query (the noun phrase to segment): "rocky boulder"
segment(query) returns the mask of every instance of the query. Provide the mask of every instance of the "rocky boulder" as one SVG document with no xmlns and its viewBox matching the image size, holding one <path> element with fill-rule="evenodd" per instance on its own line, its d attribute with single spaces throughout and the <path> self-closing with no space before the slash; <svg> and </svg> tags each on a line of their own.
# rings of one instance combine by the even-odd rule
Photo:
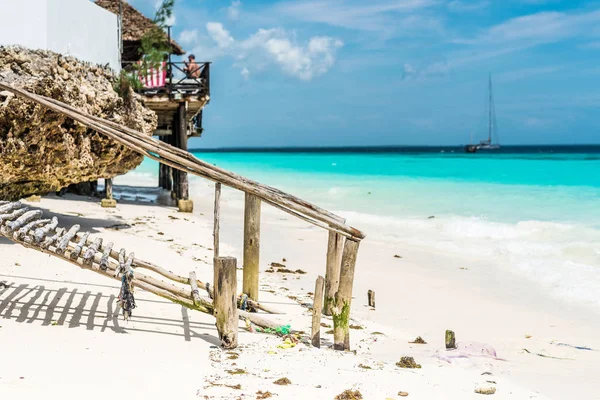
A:
<svg viewBox="0 0 600 400">
<path fill-rule="evenodd" d="M 142 162 L 143 157 L 108 138 L 44 107 L 0 91 L 0 199 L 12 200 L 31 195 L 57 191 L 72 184 L 94 181 L 101 178 L 110 178 L 130 171 Z M 142 98 L 128 89 L 122 98 L 113 88 L 117 79 L 110 69 L 85 63 L 71 57 L 66 57 L 49 51 L 31 50 L 18 47 L 0 47 L 0 81 L 32 92 L 59 100 L 93 115 L 113 121 L 150 135 L 156 127 L 157 119 L 155 113 L 144 107 Z"/>
</svg>

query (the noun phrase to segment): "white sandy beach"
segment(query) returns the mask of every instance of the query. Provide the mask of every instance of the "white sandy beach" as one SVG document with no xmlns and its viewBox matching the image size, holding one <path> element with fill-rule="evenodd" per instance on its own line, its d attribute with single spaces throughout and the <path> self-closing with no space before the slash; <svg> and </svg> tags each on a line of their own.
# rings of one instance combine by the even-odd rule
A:
<svg viewBox="0 0 600 400">
<path fill-rule="evenodd" d="M 302 344 L 290 349 L 279 349 L 280 337 L 247 332 L 240 320 L 238 359 L 220 348 L 213 317 L 187 309 L 140 290 L 136 292 L 137 307 L 131 320 L 124 322 L 115 301 L 120 283 L 0 239 L 0 340 L 0 399 L 58 398 L 56 399 L 145 398 L 212 399 L 257 398 L 257 391 L 271 392 L 275 399 L 332 399 L 346 389 L 359 390 L 365 399 L 399 398 L 398 391 L 408 392 L 411 399 L 474 399 L 482 397 L 473 391 L 480 385 L 495 386 L 494 399 L 600 399 L 600 383 L 596 377 L 600 360 L 600 320 L 595 310 L 557 300 L 534 287 L 531 282 L 494 265 L 487 257 L 464 256 L 445 247 L 410 247 L 368 238 L 360 246 L 351 319 L 365 329 L 351 330 L 351 353 L 341 353 L 328 348 L 333 337 L 323 327 L 321 350 Z M 83 228 L 143 258 L 183 275 L 194 269 L 201 281 L 212 281 L 212 191 L 206 183 L 196 198 L 194 215 L 178 213 L 173 207 L 121 199 L 116 209 L 101 209 L 98 200 L 70 195 L 60 198 L 50 195 L 31 205 L 58 216 L 62 225 L 81 224 Z M 261 274 L 261 301 L 286 313 L 270 317 L 292 325 L 294 329 L 310 332 L 310 312 L 298 303 L 310 303 L 316 278 L 325 273 L 326 232 L 265 206 L 262 219 L 261 271 L 268 269 L 268 264 L 285 258 L 290 269 L 306 270 L 306 275 Z M 241 194 L 225 193 L 222 209 L 221 254 L 237 257 L 241 268 L 242 221 Z M 444 349 L 444 330 L 453 329 L 461 346 L 475 349 L 483 343 L 495 348 L 497 358 Z M 413 356 L 422 369 L 401 369 L 394 365 L 403 356 Z M 366 306 L 368 289 L 376 290 L 377 309 L 373 310 Z M 272 381 L 285 376 L 293 383 L 287 386 L 276 386 Z M 408 344 L 420 335 L 428 344 Z M 583 350 L 570 346 L 586 346 L 593 350 Z M 369 226 L 359 226 L 369 236 Z M 229 374 L 239 368 L 245 374 Z M 115 187 L 117 198 L 123 188 Z"/>
</svg>

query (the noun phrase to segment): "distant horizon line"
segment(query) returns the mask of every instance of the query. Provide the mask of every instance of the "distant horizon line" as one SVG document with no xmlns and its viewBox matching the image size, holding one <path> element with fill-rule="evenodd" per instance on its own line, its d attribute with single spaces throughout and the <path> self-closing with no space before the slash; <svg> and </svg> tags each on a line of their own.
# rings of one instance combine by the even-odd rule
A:
<svg viewBox="0 0 600 400">
<path fill-rule="evenodd" d="M 257 146 L 221 147 L 191 148 L 187 151 L 194 152 L 296 152 L 309 151 L 313 152 L 317 151 L 321 152 L 334 151 L 347 151 L 345 152 L 372 150 L 370 151 L 387 150 L 427 150 L 462 149 L 466 145 L 384 145 L 374 146 L 371 145 L 367 146 L 284 146 L 286 147 L 276 146 L 265 147 Z M 498 151 L 502 153 L 502 149 L 547 148 L 579 148 L 590 147 L 600 149 L 600 143 L 594 144 L 522 144 L 502 145 Z"/>
</svg>

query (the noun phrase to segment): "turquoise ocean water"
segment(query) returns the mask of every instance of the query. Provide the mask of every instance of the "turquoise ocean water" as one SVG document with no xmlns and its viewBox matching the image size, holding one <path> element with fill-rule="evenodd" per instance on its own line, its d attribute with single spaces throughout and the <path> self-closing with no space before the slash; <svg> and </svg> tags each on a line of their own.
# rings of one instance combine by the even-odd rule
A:
<svg viewBox="0 0 600 400">
<path fill-rule="evenodd" d="M 583 147 L 567 153 L 555 148 L 518 148 L 519 152 L 466 154 L 451 148 L 422 152 L 379 149 L 375 152 L 215 152 L 200 151 L 193 153 L 203 160 L 267 184 L 273 185 L 329 208 L 382 216 L 414 217 L 418 218 L 432 215 L 474 217 L 500 222 L 514 222 L 529 220 L 571 222 L 600 227 L 600 147 Z M 146 160 L 134 173 L 155 177 L 158 168 L 156 161 Z"/>
<path fill-rule="evenodd" d="M 491 153 L 466 154 L 459 148 L 408 148 L 390 149 L 283 151 L 198 151 L 193 154 L 204 160 L 261 182 L 275 186 L 347 217 L 349 222 L 364 229 L 371 239 L 464 255 L 472 254 L 496 260 L 515 273 L 523 275 L 541 284 L 556 295 L 588 303 L 600 308 L 600 208 L 600 146 L 581 146 L 577 147 L 509 147 Z M 147 159 L 139 168 L 129 174 L 130 179 L 155 183 L 158 165 Z M 192 179 L 192 196 L 195 186 Z"/>
</svg>

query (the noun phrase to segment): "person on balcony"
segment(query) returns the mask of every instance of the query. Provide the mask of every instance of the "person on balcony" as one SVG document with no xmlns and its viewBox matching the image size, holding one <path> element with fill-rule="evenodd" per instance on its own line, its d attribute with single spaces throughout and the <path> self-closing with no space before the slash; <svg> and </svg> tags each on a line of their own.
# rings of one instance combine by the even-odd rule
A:
<svg viewBox="0 0 600 400">
<path fill-rule="evenodd" d="M 200 77 L 200 66 L 196 63 L 194 54 L 190 54 L 188 58 L 189 62 L 184 61 L 185 66 L 184 70 L 188 78 L 190 78 L 195 79 Z"/>
</svg>

